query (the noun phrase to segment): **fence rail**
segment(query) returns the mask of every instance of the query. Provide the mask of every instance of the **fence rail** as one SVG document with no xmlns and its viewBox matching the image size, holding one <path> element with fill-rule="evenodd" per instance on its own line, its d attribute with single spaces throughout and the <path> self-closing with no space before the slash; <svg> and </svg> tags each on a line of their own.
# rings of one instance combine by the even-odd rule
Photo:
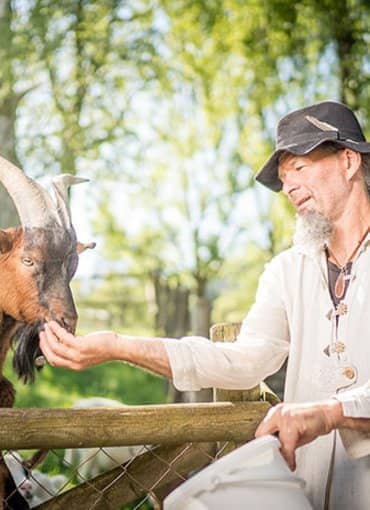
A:
<svg viewBox="0 0 370 510">
<path fill-rule="evenodd" d="M 0 415 L 0 449 L 67 448 L 148 444 L 178 444 L 190 441 L 194 442 L 226 440 L 241 441 L 250 439 L 259 423 L 269 408 L 269 404 L 265 402 L 218 402 L 216 403 L 181 404 L 139 406 L 131 406 L 126 408 L 82 409 L 2 409 Z"/>
<path fill-rule="evenodd" d="M 227 402 L 141 406 L 131 406 L 127 408 L 71 409 L 2 409 L 0 416 L 0 450 L 25 450 L 39 448 L 50 450 L 70 448 L 87 448 L 100 447 L 99 454 L 106 454 L 104 448 L 133 445 L 153 445 L 143 448 L 144 454 L 134 454 L 130 460 L 94 478 L 76 482 L 77 469 L 71 465 L 70 479 L 60 494 L 35 507 L 40 510 L 118 510 L 122 508 L 162 508 L 161 501 L 176 487 L 185 481 L 191 473 L 200 469 L 217 459 L 223 449 L 230 450 L 230 446 L 251 440 L 258 425 L 270 407 L 268 402 Z M 134 507 L 124 506 L 134 504 L 141 499 Z M 69 488 L 73 480 L 74 487 Z M 4 508 L 13 508 L 10 504 Z M 220 443 L 227 442 L 225 447 Z"/>
</svg>

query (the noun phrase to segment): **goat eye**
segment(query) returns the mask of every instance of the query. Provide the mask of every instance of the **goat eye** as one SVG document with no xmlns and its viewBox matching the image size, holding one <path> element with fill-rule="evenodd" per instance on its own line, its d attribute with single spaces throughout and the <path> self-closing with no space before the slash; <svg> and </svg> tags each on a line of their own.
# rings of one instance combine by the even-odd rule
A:
<svg viewBox="0 0 370 510">
<path fill-rule="evenodd" d="M 27 266 L 32 266 L 34 263 L 32 259 L 28 257 L 25 257 L 22 259 L 22 263 Z"/>
</svg>

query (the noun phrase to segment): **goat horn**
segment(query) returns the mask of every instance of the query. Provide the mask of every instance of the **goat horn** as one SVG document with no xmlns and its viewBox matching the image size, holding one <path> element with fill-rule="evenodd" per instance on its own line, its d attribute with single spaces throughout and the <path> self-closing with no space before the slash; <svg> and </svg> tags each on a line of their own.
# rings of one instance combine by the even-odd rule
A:
<svg viewBox="0 0 370 510">
<path fill-rule="evenodd" d="M 30 178 L 26 176 L 24 172 L 16 166 L 4 158 L 0 156 L 0 180 L 10 195 L 15 205 L 22 225 L 26 227 L 43 227 L 58 220 L 55 205 L 51 198 L 44 188 Z"/>
<path fill-rule="evenodd" d="M 73 185 L 89 181 L 89 179 L 79 177 L 69 174 L 61 174 L 53 178 L 52 184 L 54 189 L 57 206 L 58 215 L 63 225 L 67 227 L 71 227 L 71 215 L 69 203 L 69 199 L 68 190 L 71 185 Z"/>
</svg>

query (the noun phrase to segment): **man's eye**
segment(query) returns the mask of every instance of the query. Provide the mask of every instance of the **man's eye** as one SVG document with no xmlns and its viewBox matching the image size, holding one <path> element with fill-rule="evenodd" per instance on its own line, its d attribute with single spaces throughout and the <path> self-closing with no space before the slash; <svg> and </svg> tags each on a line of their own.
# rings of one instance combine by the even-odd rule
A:
<svg viewBox="0 0 370 510">
<path fill-rule="evenodd" d="M 301 171 L 304 167 L 305 169 L 305 165 L 301 165 L 296 167 L 296 171 Z"/>
</svg>

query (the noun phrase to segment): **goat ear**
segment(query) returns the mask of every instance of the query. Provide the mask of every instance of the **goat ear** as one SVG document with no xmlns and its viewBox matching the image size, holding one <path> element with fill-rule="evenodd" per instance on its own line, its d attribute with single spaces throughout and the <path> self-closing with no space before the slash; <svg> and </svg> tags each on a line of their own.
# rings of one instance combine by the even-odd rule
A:
<svg viewBox="0 0 370 510">
<path fill-rule="evenodd" d="M 13 237 L 11 233 L 0 229 L 0 253 L 5 253 L 11 250 L 12 246 Z"/>
<path fill-rule="evenodd" d="M 77 246 L 76 250 L 79 255 L 87 249 L 94 249 L 96 245 L 96 243 L 95 242 L 85 243 L 77 242 Z"/>
</svg>

